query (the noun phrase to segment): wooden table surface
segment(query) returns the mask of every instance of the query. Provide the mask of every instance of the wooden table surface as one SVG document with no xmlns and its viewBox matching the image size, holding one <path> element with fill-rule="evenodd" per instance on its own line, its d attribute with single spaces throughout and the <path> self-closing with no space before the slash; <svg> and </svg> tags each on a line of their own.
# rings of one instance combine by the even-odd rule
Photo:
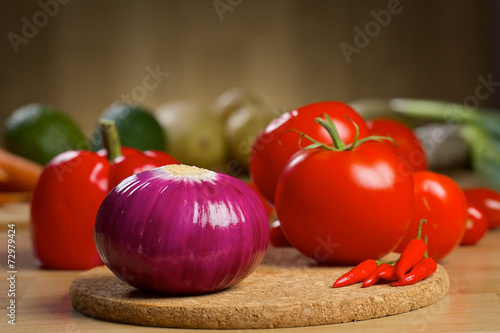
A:
<svg viewBox="0 0 500 333">
<path fill-rule="evenodd" d="M 440 263 L 448 270 L 451 284 L 448 295 L 436 304 L 408 313 L 377 319 L 350 323 L 279 330 L 281 332 L 329 332 L 338 330 L 348 332 L 493 332 L 500 332 L 500 228 L 488 233 L 479 244 L 471 247 L 459 247 Z M 8 324 L 7 309 L 10 299 L 8 295 L 9 285 L 7 278 L 7 224 L 0 225 L 0 260 L 1 264 L 0 297 L 1 303 L 0 332 L 145 332 L 153 331 L 172 332 L 179 332 L 179 329 L 169 329 L 135 326 L 103 321 L 84 316 L 72 308 L 68 292 L 71 281 L 81 271 L 55 271 L 39 269 L 32 255 L 28 227 L 23 215 L 16 223 L 16 280 L 15 285 L 16 317 L 15 326 Z M 184 332 L 201 332 L 206 330 L 180 330 Z"/>
</svg>

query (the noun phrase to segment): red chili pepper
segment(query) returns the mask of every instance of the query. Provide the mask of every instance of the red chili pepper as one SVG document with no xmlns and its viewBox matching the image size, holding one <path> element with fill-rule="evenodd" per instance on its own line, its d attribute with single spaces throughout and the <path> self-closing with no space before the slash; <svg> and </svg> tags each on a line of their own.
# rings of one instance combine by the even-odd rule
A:
<svg viewBox="0 0 500 333">
<path fill-rule="evenodd" d="M 412 268 L 412 270 L 402 278 L 392 284 L 392 286 L 405 286 L 409 285 L 414 284 L 426 278 L 431 276 L 435 272 L 437 268 L 437 264 L 435 260 L 429 257 L 420 260 L 420 262 Z"/>
<path fill-rule="evenodd" d="M 396 275 L 400 280 L 409 271 L 423 258 L 426 253 L 427 247 L 425 243 L 421 238 L 422 228 L 423 223 L 427 223 L 425 219 L 422 219 L 419 225 L 417 234 L 417 238 L 411 240 L 407 245 L 405 249 L 401 254 L 399 260 L 395 263 L 396 271 Z"/>
<path fill-rule="evenodd" d="M 369 275 L 368 276 L 364 281 L 362 285 L 362 287 L 368 287 L 373 285 L 379 281 L 381 277 L 380 278 L 380 273 L 383 271 L 387 270 L 388 268 L 393 267 L 389 264 L 387 263 L 383 263 L 378 266 L 376 270 Z"/>
<path fill-rule="evenodd" d="M 396 267 L 393 265 L 389 265 L 391 266 L 383 270 L 379 273 L 379 277 L 387 281 L 397 281 L 398 279 L 398 277 L 396 275 Z"/>
<path fill-rule="evenodd" d="M 57 156 L 47 164 L 42 173 L 33 192 L 31 203 L 31 233 L 34 252 L 35 256 L 44 268 L 58 269 L 86 269 L 101 265 L 102 261 L 96 250 L 94 242 L 94 224 L 99 207 L 108 193 L 118 182 L 131 175 L 146 168 L 158 167 L 167 164 L 179 164 L 176 160 L 163 152 L 144 152 L 131 148 L 120 148 L 119 140 L 114 138 L 116 142 L 109 147 L 109 154 L 104 150 L 97 153 L 86 151 L 67 151 Z"/>
<path fill-rule="evenodd" d="M 378 263 L 376 260 L 368 259 L 359 264 L 352 269 L 348 272 L 337 279 L 333 285 L 333 288 L 342 287 L 363 281 L 373 272 L 377 269 Z"/>
</svg>

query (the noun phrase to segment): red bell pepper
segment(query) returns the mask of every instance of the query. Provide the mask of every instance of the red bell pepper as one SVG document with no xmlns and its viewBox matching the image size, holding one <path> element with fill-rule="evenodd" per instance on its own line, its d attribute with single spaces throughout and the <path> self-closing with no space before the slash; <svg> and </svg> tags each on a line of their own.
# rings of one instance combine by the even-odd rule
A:
<svg viewBox="0 0 500 333">
<path fill-rule="evenodd" d="M 141 151 L 127 147 L 121 148 L 116 130 L 113 125 L 103 127 L 106 134 L 104 141 L 108 142 L 107 148 L 96 153 L 88 151 L 68 151 L 60 154 L 47 164 L 42 173 L 33 192 L 31 203 L 31 237 L 35 256 L 43 268 L 75 270 L 80 269 L 87 269 L 103 264 L 94 244 L 94 224 L 99 207 L 109 191 L 122 180 L 132 174 L 168 164 L 179 164 L 176 160 L 167 154 L 159 151 Z"/>
</svg>

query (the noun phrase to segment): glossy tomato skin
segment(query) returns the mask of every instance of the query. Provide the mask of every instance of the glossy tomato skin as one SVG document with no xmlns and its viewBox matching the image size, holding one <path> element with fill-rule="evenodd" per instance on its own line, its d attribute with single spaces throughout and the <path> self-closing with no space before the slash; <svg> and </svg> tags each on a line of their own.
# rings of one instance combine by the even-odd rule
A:
<svg viewBox="0 0 500 333">
<path fill-rule="evenodd" d="M 464 234 L 467 218 L 467 202 L 463 191 L 457 183 L 452 179 L 444 175 L 429 171 L 420 171 L 412 173 L 415 186 L 414 206 L 413 217 L 409 228 L 403 240 L 397 248 L 395 252 L 402 252 L 410 240 L 416 237 L 419 223 L 422 218 L 428 220 L 422 227 L 422 240 L 427 236 L 428 251 L 428 255 L 437 261 L 442 259 L 458 246 Z"/>
<path fill-rule="evenodd" d="M 340 102 L 321 102 L 308 105 L 286 113 L 272 121 L 258 136 L 253 144 L 250 159 L 250 173 L 259 191 L 269 202 L 273 204 L 278 179 L 285 164 L 292 155 L 300 150 L 299 145 L 300 134 L 289 130 L 293 129 L 302 132 L 323 143 L 331 143 L 332 139 L 324 127 L 316 123 L 315 119 L 326 113 L 332 118 L 341 139 L 346 143 L 352 143 L 355 137 L 356 130 L 351 120 L 359 126 L 359 139 L 369 135 L 369 131 L 363 118 L 349 106 Z M 311 143 L 308 139 L 303 139 L 300 146 L 306 146 Z"/>
<path fill-rule="evenodd" d="M 286 238 L 296 249 L 319 262 L 330 264 L 356 264 L 368 259 L 377 259 L 393 251 L 402 239 L 411 221 L 413 205 L 413 178 L 406 172 L 400 174 L 398 170 L 403 162 L 391 148 L 378 142 L 366 142 L 352 150 L 337 152 L 318 149 L 297 152 L 288 162 L 279 179 L 276 195 L 276 211 Z"/>
<path fill-rule="evenodd" d="M 489 229 L 493 229 L 500 226 L 500 193 L 494 190 L 487 188 L 481 187 L 476 188 L 471 188 L 464 191 L 468 202 L 476 203 L 483 208 L 486 212 L 488 219 Z"/>
<path fill-rule="evenodd" d="M 480 205 L 473 203 L 469 202 L 467 209 L 468 216 L 464 235 L 459 245 L 473 245 L 477 243 L 486 233 L 488 229 L 488 220 L 487 213 Z"/>
<path fill-rule="evenodd" d="M 380 142 L 382 142 L 393 148 L 408 165 L 411 171 L 420 171 L 428 169 L 427 157 L 420 141 L 411 128 L 402 123 L 395 120 L 384 118 L 378 118 L 367 122 L 367 125 L 372 135 L 391 137 L 396 143 L 386 140 Z"/>
<path fill-rule="evenodd" d="M 252 188 L 261 200 L 266 210 L 268 217 L 270 217 L 273 215 L 274 209 L 268 202 L 259 192 L 254 182 L 252 181 L 248 181 L 247 184 L 248 185 Z"/>
<path fill-rule="evenodd" d="M 270 244 L 275 247 L 291 247 L 291 245 L 285 236 L 279 220 L 277 220 L 272 223 L 270 231 Z"/>
</svg>

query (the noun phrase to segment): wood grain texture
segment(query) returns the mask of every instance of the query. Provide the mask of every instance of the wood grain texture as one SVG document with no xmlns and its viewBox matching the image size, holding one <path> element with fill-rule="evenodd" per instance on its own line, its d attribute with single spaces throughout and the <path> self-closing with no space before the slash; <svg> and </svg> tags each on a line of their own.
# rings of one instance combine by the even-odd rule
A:
<svg viewBox="0 0 500 333">
<path fill-rule="evenodd" d="M 374 18 L 372 13 L 387 10 L 388 0 L 332 1 L 269 1 L 259 0 L 230 2 L 241 3 L 225 13 L 222 21 L 211 1 L 184 0 L 180 1 L 72 1 L 60 6 L 58 13 L 16 52 L 6 36 L 9 32 L 22 35 L 23 17 L 30 21 L 41 8 L 38 1 L 1 1 L 0 8 L 2 15 L 0 65 L 0 122 L 14 110 L 25 104 L 38 101 L 55 105 L 70 114 L 87 130 L 92 129 L 99 114 L 115 100 L 132 93 L 133 88 L 142 85 L 148 68 L 158 68 L 170 74 L 155 88 L 135 97 L 137 102 L 153 108 L 172 99 L 187 98 L 209 105 L 226 89 L 233 86 L 242 86 L 253 90 L 281 111 L 321 100 L 335 100 L 348 101 L 363 97 L 405 97 L 440 98 L 462 103 L 467 96 L 474 95 L 479 75 L 486 77 L 491 73 L 495 82 L 499 81 L 497 58 L 498 42 L 494 37 L 497 11 L 492 0 L 480 1 L 400 1 L 401 13 L 392 16 L 389 23 L 347 62 L 339 46 L 343 42 L 355 45 L 356 28 L 363 30 Z M 488 98 L 480 100 L 482 106 L 499 106 L 500 89 L 496 89 Z"/>
<path fill-rule="evenodd" d="M 270 247 L 263 262 L 252 275 L 236 286 L 217 293 L 193 297 L 171 297 L 138 290 L 120 281 L 105 266 L 97 267 L 78 276 L 72 283 L 70 289 L 70 297 L 74 308 L 83 313 L 96 318 L 132 324 L 178 328 L 236 329 L 297 327 L 323 325 L 371 319 L 403 313 L 433 304 L 445 296 L 449 287 L 449 279 L 445 269 L 441 265 L 432 277 L 412 286 L 402 287 L 392 287 L 386 284 L 363 288 L 358 284 L 342 288 L 332 288 L 333 281 L 350 269 L 346 267 L 320 267 L 294 249 L 290 248 L 276 248 Z"/>
<path fill-rule="evenodd" d="M 15 223 L 19 227 L 27 227 L 29 223 L 30 215 L 29 208 L 30 210 L 30 202 L 18 202 L 16 203 L 12 203 L 4 204 L 0 206 L 0 230 L 6 229 L 8 224 Z"/>
<path fill-rule="evenodd" d="M 280 333 L 314 332 L 329 333 L 338 331 L 353 333 L 371 333 L 375 332 L 392 333 L 414 333 L 429 332 L 433 333 L 454 332 L 496 332 L 500 331 L 500 250 L 500 228 L 487 232 L 484 239 L 475 246 L 459 247 L 440 262 L 449 274 L 450 284 L 449 292 L 442 300 L 423 308 L 397 315 L 368 320 L 349 322 L 340 324 L 280 329 Z M 15 327 L 8 324 L 6 316 L 0 320 L 0 332 L 15 332 L 19 333 L 50 332 L 79 333 L 83 332 L 110 333 L 128 333 L 151 332 L 174 333 L 180 331 L 176 329 L 130 325 L 96 319 L 82 314 L 73 309 L 69 295 L 69 289 L 72 281 L 83 272 L 79 271 L 60 271 L 40 269 L 33 257 L 28 228 L 24 225 L 18 225 L 16 235 L 16 261 L 18 273 L 16 284 L 16 298 L 17 322 Z M 7 234 L 5 228 L 0 234 L 0 265 L 2 269 L 0 284 L 0 301 L 3 305 L 8 303 L 7 291 L 9 287 L 6 280 Z M 182 333 L 193 333 L 214 332 L 214 330 L 192 329 L 183 329 Z M 234 330 L 223 330 L 224 333 L 238 332 Z"/>
</svg>

